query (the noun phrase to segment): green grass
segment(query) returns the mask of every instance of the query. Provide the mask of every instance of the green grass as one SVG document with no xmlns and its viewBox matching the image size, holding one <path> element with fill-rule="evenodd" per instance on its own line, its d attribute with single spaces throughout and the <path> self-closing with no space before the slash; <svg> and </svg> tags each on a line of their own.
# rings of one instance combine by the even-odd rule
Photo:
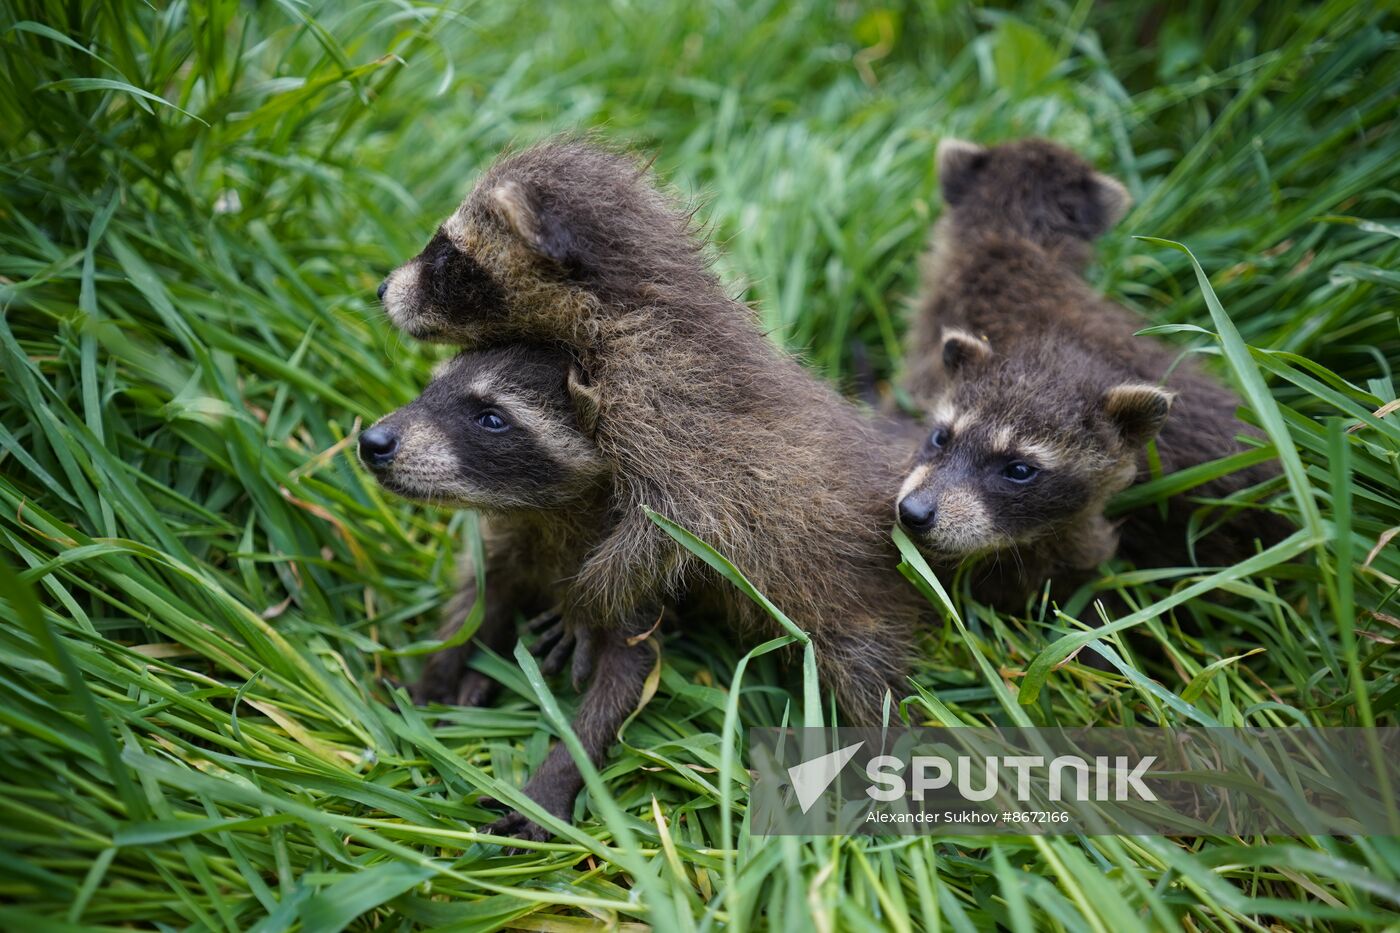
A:
<svg viewBox="0 0 1400 933">
<path fill-rule="evenodd" d="M 1102 581 L 1137 609 L 1105 631 L 1114 675 L 1060 660 L 1081 643 L 1088 593 L 1063 608 L 1000 616 L 965 599 L 958 579 L 943 580 L 961 613 L 945 631 L 930 632 L 905 712 L 923 723 L 1394 724 L 1400 699 L 1400 546 L 1400 414 L 1373 414 L 1396 399 L 1400 349 L 1400 23 L 1356 2 L 1247 4 L 1033 3 L 975 11 L 937 0 L 880 8 L 846 3 L 475 4 L 449 10 L 416 3 L 4 3 L 0 24 L 0 760 L 0 926 L 28 931 L 79 926 L 239 929 L 573 928 L 595 920 L 662 927 L 1139 930 L 1383 929 L 1400 923 L 1400 842 L 1392 838 L 750 839 L 740 728 L 821 717 L 816 685 L 772 643 L 745 653 L 719 631 L 669 639 L 656 693 L 590 787 L 577 832 L 513 858 L 473 833 L 487 818 L 476 792 L 508 793 L 543 755 L 573 696 L 512 658 L 485 661 L 510 687 L 490 710 L 417 711 L 394 684 L 414 679 L 472 521 L 385 499 L 345 447 L 356 426 L 412 398 L 440 351 L 411 345 L 388 328 L 372 298 L 381 273 L 418 247 L 500 147 L 579 127 L 655 153 L 660 174 L 700 201 L 726 277 L 759 307 L 773 335 L 843 385 L 858 343 L 883 377 L 893 372 L 922 238 L 938 209 L 932 147 L 948 133 L 989 141 L 1036 133 L 1061 139 L 1125 180 L 1139 205 L 1103 243 L 1093 279 L 1234 382 L 1284 458 L 1285 475 L 1264 491 L 1300 528 L 1290 545 L 1231 569 L 1115 570 Z M 1178 484 L 1168 476 L 1133 494 L 1147 502 Z"/>
</svg>

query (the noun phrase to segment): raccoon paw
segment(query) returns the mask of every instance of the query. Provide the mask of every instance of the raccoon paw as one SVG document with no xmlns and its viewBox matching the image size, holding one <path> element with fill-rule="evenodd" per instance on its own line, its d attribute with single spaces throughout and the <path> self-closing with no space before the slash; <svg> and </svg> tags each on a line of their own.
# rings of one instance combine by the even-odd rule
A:
<svg viewBox="0 0 1400 933">
<path fill-rule="evenodd" d="M 560 773 L 558 763 L 561 759 L 553 758 L 554 768 L 548 762 L 521 789 L 529 798 L 537 803 L 548 813 L 565 822 L 571 822 L 574 803 L 580 791 L 582 782 L 571 762 L 565 766 L 564 773 Z M 544 842 L 553 836 L 553 832 L 534 822 L 516 810 L 512 809 L 480 830 L 490 834 Z M 491 809 L 504 809 L 508 806 L 491 797 L 483 797 L 477 801 L 478 805 Z"/>
<path fill-rule="evenodd" d="M 541 659 L 539 664 L 541 672 L 547 676 L 553 676 L 562 670 L 565 662 L 575 651 L 575 635 L 561 620 L 541 634 L 531 646 L 531 653 L 536 657 Z"/>
<path fill-rule="evenodd" d="M 456 698 L 456 705 L 467 707 L 479 707 L 488 705 L 496 695 L 500 685 L 494 680 L 486 675 L 474 670 L 468 670 L 460 677 Z"/>
<path fill-rule="evenodd" d="M 481 833 L 536 842 L 548 841 L 554 835 L 551 831 L 531 821 L 517 811 L 512 810 L 504 816 L 481 828 Z M 505 855 L 528 854 L 529 850 L 524 850 L 517 847 L 506 847 Z"/>
<path fill-rule="evenodd" d="M 412 687 L 411 696 L 417 705 L 433 703 L 452 705 L 457 699 L 466 669 L 467 652 L 462 646 L 437 652 L 429 657 L 421 677 Z"/>
</svg>

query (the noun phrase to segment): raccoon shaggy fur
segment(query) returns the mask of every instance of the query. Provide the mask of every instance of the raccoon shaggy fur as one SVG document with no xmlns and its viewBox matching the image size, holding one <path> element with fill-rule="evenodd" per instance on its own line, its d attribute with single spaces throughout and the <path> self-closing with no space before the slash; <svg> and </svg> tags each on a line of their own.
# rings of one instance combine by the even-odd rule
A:
<svg viewBox="0 0 1400 933">
<path fill-rule="evenodd" d="M 681 596 L 719 605 L 739 629 L 770 634 L 777 630 L 768 615 L 655 526 L 640 508 L 647 505 L 692 531 L 732 560 L 763 593 L 814 638 L 821 675 L 851 722 L 879 723 L 886 691 L 903 685 L 912 633 L 929 607 L 901 577 L 888 532 L 894 492 L 908 460 L 906 441 L 876 424 L 768 341 L 749 308 L 729 297 L 709 267 L 689 217 L 652 183 L 644 166 L 584 141 L 541 145 L 498 161 L 436 233 L 422 253 L 392 273 L 382 288 L 383 305 L 394 324 L 413 336 L 477 349 L 526 341 L 558 341 L 576 355 L 596 404 L 593 443 L 610 468 L 606 515 L 567 589 L 577 625 L 605 633 L 652 621 L 667 602 Z"/>
<path fill-rule="evenodd" d="M 1133 336 L 1146 322 L 1093 292 L 1081 276 L 1094 239 L 1118 220 L 1130 202 L 1123 187 L 1067 150 L 1043 140 L 1024 140 L 989 149 L 954 140 L 939 147 L 939 171 L 947 211 L 937 224 L 925 275 L 926 297 L 915 322 L 905 387 L 929 412 L 930 435 L 900 493 L 900 521 L 933 553 L 946 559 L 990 556 L 973 587 L 989 602 L 1016 603 L 1054 577 L 1063 590 L 1078 584 L 1103 560 L 1119 552 L 1143 567 L 1189 564 L 1188 531 L 1196 497 L 1223 498 L 1275 475 L 1273 465 L 1259 465 L 1213 480 L 1168 501 L 1165 520 L 1152 508 L 1137 511 L 1119 526 L 1103 517 L 1107 500 L 1132 483 L 1150 478 L 1145 445 L 1155 437 L 1162 470 L 1169 473 L 1243 450 L 1235 435 L 1255 433 L 1236 418 L 1237 396 L 1157 339 Z M 1231 518 L 1195 544 L 1194 557 L 1203 564 L 1233 563 L 1251 554 L 1256 537 L 1270 543 L 1282 535 L 1282 521 L 1271 513 L 1248 511 Z"/>
</svg>

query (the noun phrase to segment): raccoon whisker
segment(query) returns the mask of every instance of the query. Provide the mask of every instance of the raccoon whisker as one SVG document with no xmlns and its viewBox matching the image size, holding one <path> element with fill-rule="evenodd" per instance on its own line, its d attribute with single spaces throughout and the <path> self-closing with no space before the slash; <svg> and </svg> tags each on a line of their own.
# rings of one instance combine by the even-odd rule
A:
<svg viewBox="0 0 1400 933">
<path fill-rule="evenodd" d="M 1018 576 L 1023 579 L 1026 577 L 1026 565 L 1020 551 L 1019 542 L 1012 538 L 1011 545 L 1011 552 L 1016 561 Z"/>
</svg>

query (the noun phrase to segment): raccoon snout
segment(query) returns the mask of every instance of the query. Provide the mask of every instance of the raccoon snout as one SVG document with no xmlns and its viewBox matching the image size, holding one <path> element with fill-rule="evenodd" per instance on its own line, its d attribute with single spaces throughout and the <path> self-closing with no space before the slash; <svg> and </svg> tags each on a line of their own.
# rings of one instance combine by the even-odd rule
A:
<svg viewBox="0 0 1400 933">
<path fill-rule="evenodd" d="M 374 469 L 386 467 L 392 462 L 400 446 L 399 436 L 391 429 L 382 425 L 375 425 L 361 433 L 359 440 L 359 454 L 363 463 Z"/>
<path fill-rule="evenodd" d="M 912 493 L 900 500 L 898 507 L 899 522 L 911 531 L 924 532 L 933 527 L 937 519 L 936 503 L 933 497 Z"/>
</svg>

